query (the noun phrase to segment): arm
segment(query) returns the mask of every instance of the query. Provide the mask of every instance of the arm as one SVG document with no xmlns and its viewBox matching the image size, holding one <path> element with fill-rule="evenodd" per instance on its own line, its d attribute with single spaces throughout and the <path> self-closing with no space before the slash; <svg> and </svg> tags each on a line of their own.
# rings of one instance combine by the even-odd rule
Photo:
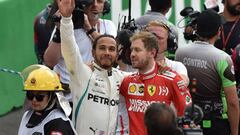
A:
<svg viewBox="0 0 240 135">
<path fill-rule="evenodd" d="M 178 63 L 177 69 L 176 67 L 176 70 L 172 69 L 177 72 L 184 81 L 187 87 L 189 84 L 189 79 L 186 67 L 180 62 L 176 62 Z"/>
<path fill-rule="evenodd" d="M 61 43 L 60 32 L 59 28 L 60 26 L 59 22 L 55 22 L 55 28 L 53 30 L 51 34 L 50 41 L 48 44 L 48 48 L 46 50 L 44 54 L 44 61 L 45 65 L 46 65 L 51 68 L 52 68 L 57 64 L 58 64 L 59 61 L 62 56 L 61 53 L 61 45 L 60 47 Z M 60 14 L 58 10 L 54 15 L 60 17 Z"/>
<path fill-rule="evenodd" d="M 217 69 L 220 77 L 222 81 L 222 84 L 224 92 L 226 98 L 226 102 L 225 103 L 223 99 L 223 103 L 227 104 L 227 108 L 225 108 L 222 110 L 226 113 L 227 110 L 228 119 L 229 123 L 230 123 L 231 133 L 233 135 L 238 135 L 239 116 L 239 106 L 237 94 L 236 87 L 236 83 L 234 75 L 232 71 L 233 70 L 233 66 L 232 61 L 229 55 L 226 54 L 226 58 L 222 60 L 218 61 L 217 65 Z"/>
<path fill-rule="evenodd" d="M 179 74 L 180 76 L 183 80 L 184 81 L 186 86 L 190 85 L 189 84 L 189 80 L 188 76 L 187 76 L 184 74 Z"/>
<path fill-rule="evenodd" d="M 69 72 L 73 78 L 73 80 L 71 77 L 71 81 L 83 81 L 87 79 L 90 75 L 91 69 L 85 65 L 81 56 L 80 53 L 79 49 L 75 40 L 73 26 L 72 17 L 71 19 L 72 12 L 75 7 L 75 1 L 73 0 L 57 0 L 59 10 L 62 16 L 60 27 L 61 45 L 61 51 L 65 62 Z"/>
<path fill-rule="evenodd" d="M 231 135 L 238 135 L 239 116 L 239 106 L 238 99 L 236 91 L 236 87 L 234 84 L 233 86 L 227 87 L 224 88 L 224 92 L 226 97 L 227 104 L 227 108 L 228 120 L 230 124 L 231 130 Z"/>
<path fill-rule="evenodd" d="M 185 111 L 186 106 L 190 105 L 192 102 L 191 96 L 189 91 L 185 84 L 184 80 L 178 75 L 177 75 L 171 83 L 172 83 L 173 91 L 173 95 L 172 93 L 173 100 L 172 98 L 175 107 L 177 111 L 177 115 L 180 116 L 182 116 L 184 113 L 184 109 Z"/>
<path fill-rule="evenodd" d="M 84 28 L 86 31 L 87 35 L 91 37 L 91 38 L 93 42 L 95 38 L 96 39 L 100 34 L 101 33 L 98 33 L 94 27 L 92 26 L 91 25 L 89 21 L 88 17 L 85 13 L 84 15 Z M 95 30 L 96 31 L 91 30 L 94 28 Z"/>
<path fill-rule="evenodd" d="M 45 65 L 46 65 L 51 68 L 53 68 L 58 62 L 61 57 L 61 47 L 60 43 L 57 43 L 53 41 L 51 41 L 50 40 L 49 45 L 44 54 L 44 61 Z"/>
<path fill-rule="evenodd" d="M 101 30 L 99 31 L 94 31 L 90 34 L 87 36 L 90 36 L 92 39 L 93 40 L 99 36 L 99 35 L 104 34 L 108 34 L 113 36 L 116 37 L 117 33 L 116 27 L 115 26 L 113 22 L 109 20 L 102 19 L 98 19 L 98 24 L 97 22 L 98 28 Z M 93 27 L 91 26 L 87 15 L 85 15 L 84 30 L 85 28 L 86 32 L 90 31 Z"/>
</svg>

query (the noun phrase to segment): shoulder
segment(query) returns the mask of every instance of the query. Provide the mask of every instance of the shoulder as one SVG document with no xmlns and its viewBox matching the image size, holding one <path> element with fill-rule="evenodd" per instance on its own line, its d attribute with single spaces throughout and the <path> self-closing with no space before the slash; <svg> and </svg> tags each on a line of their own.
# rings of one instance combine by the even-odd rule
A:
<svg viewBox="0 0 240 135">
<path fill-rule="evenodd" d="M 193 45 L 184 45 L 186 46 L 179 47 L 176 51 L 175 56 L 176 54 L 176 58 L 178 55 L 186 54 L 184 53 L 189 51 L 188 50 L 192 48 L 191 46 Z"/>
<path fill-rule="evenodd" d="M 215 58 L 222 59 L 231 59 L 231 56 L 222 50 L 219 49 L 215 47 L 212 47 L 211 51 L 212 49 L 212 52 L 211 53 L 217 57 Z"/>
<path fill-rule="evenodd" d="M 176 72 L 169 69 L 170 70 L 167 70 L 161 73 L 160 76 L 161 76 L 169 80 L 173 80 L 177 75 L 177 73 Z"/>
<path fill-rule="evenodd" d="M 112 72 L 116 73 L 117 74 L 123 75 L 127 75 L 131 73 L 120 70 L 117 68 L 112 68 Z"/>
<path fill-rule="evenodd" d="M 74 133 L 74 132 L 71 125 L 70 121 L 64 121 L 63 119 L 59 118 L 55 119 L 54 119 L 50 121 L 44 125 L 44 129 L 46 133 L 51 133 L 62 134 L 66 134 L 73 135 Z"/>
<path fill-rule="evenodd" d="M 184 67 L 185 68 L 184 64 L 182 62 L 176 61 L 171 60 L 166 58 L 166 62 L 167 66 L 172 67 L 170 68 L 179 67 Z"/>
<path fill-rule="evenodd" d="M 174 71 L 169 70 L 167 71 L 166 71 L 159 75 L 160 76 L 165 79 L 164 82 L 165 80 L 167 85 L 168 84 L 178 87 L 178 89 L 183 89 L 181 90 L 187 89 L 186 84 L 184 80 L 182 78 L 178 73 Z"/>
<path fill-rule="evenodd" d="M 120 70 L 116 68 L 114 68 L 113 67 L 112 72 L 114 76 L 114 78 L 119 79 L 117 80 L 122 81 L 124 78 L 125 77 L 133 73 L 129 72 L 127 72 Z"/>
<path fill-rule="evenodd" d="M 133 80 L 134 78 L 138 78 L 139 77 L 138 73 L 133 73 L 129 74 L 129 73 L 125 75 L 124 80 L 124 81 L 128 81 Z M 134 80 L 138 80 L 136 79 Z"/>
<path fill-rule="evenodd" d="M 180 74 L 184 74 L 187 75 L 187 69 L 183 63 L 182 62 L 169 60 L 167 58 L 166 62 L 168 67 L 169 67 L 174 71 L 175 71 Z"/>
</svg>

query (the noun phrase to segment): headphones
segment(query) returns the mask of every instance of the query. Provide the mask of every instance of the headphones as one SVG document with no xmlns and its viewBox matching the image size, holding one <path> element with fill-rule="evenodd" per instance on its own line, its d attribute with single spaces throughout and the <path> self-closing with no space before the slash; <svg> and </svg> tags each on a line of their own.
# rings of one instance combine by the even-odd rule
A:
<svg viewBox="0 0 240 135">
<path fill-rule="evenodd" d="M 170 53 L 175 53 L 175 51 L 176 51 L 178 47 L 177 42 L 177 38 L 176 36 L 171 29 L 167 24 L 161 21 L 153 21 L 152 24 L 153 22 L 152 26 L 159 26 L 165 28 L 168 32 L 167 47 L 167 51 Z M 151 24 L 149 24 L 145 27 L 151 26 Z"/>
<path fill-rule="evenodd" d="M 167 49 L 169 53 L 175 53 L 178 47 L 177 41 L 177 37 L 176 36 L 170 28 L 169 29 L 167 43 Z"/>
</svg>

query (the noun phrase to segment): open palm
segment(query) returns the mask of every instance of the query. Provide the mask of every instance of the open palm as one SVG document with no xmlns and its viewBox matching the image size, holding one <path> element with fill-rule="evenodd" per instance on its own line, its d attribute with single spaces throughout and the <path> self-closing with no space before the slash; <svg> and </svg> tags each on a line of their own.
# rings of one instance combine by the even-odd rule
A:
<svg viewBox="0 0 240 135">
<path fill-rule="evenodd" d="M 65 17 L 70 17 L 75 7 L 75 0 L 56 0 L 58 5 L 59 10 L 62 16 Z"/>
</svg>

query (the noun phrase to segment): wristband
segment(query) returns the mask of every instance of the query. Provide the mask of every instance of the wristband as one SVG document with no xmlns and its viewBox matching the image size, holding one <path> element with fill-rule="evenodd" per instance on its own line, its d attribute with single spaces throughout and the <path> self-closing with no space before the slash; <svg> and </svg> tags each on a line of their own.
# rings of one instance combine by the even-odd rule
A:
<svg viewBox="0 0 240 135">
<path fill-rule="evenodd" d="M 95 28 L 91 28 L 88 32 L 87 30 L 87 35 L 89 35 L 96 31 L 96 29 Z"/>
</svg>

